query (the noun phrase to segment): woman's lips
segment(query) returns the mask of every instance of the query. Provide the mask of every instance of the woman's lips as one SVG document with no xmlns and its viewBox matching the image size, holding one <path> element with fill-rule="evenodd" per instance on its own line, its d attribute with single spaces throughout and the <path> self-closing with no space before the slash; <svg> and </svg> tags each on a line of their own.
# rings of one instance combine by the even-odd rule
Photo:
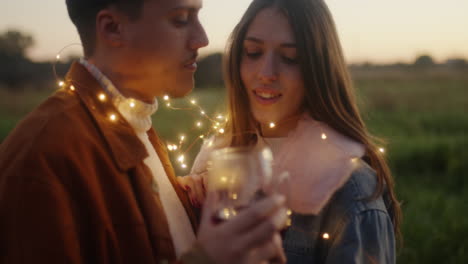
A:
<svg viewBox="0 0 468 264">
<path fill-rule="evenodd" d="M 260 104 L 265 105 L 270 105 L 275 103 L 281 99 L 282 95 L 282 94 L 275 90 L 270 88 L 258 88 L 253 90 L 254 97 L 256 101 Z"/>
</svg>

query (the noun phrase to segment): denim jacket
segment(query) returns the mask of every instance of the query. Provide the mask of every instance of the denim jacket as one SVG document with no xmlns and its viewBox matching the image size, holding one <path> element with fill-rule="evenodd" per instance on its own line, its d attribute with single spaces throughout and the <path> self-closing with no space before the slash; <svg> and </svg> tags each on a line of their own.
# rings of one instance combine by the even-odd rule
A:
<svg viewBox="0 0 468 264">
<path fill-rule="evenodd" d="M 292 222 L 290 227 L 284 232 L 283 242 L 288 264 L 317 263 L 333 264 L 338 263 L 395 263 L 395 240 L 392 221 L 388 213 L 382 196 L 370 201 L 361 199 L 371 196 L 375 189 L 376 183 L 375 172 L 363 161 L 363 166 L 353 172 L 349 180 L 334 195 L 323 210 L 317 215 L 304 215 L 293 213 L 291 217 Z"/>
</svg>

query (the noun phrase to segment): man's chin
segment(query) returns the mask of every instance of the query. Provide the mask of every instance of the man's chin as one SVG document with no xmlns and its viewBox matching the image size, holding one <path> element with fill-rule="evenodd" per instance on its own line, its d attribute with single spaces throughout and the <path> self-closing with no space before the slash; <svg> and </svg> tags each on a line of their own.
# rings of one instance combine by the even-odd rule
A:
<svg viewBox="0 0 468 264">
<path fill-rule="evenodd" d="M 182 85 L 180 85 L 177 87 L 174 86 L 169 92 L 169 96 L 172 98 L 179 98 L 184 97 L 191 93 L 193 89 L 194 85 L 192 81 L 190 84 Z"/>
</svg>

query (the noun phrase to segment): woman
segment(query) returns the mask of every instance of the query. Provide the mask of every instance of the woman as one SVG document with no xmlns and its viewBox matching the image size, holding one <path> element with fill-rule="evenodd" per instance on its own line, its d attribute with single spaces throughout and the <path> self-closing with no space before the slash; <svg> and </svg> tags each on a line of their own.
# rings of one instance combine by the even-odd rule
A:
<svg viewBox="0 0 468 264">
<path fill-rule="evenodd" d="M 369 134 L 357 108 L 352 85 L 331 14 L 323 0 L 254 0 L 231 35 L 227 50 L 225 73 L 228 95 L 229 119 L 225 136 L 215 138 L 215 144 L 205 144 L 196 160 L 191 176 L 182 178 L 180 182 L 190 194 L 194 204 L 199 204 L 204 197 L 200 182 L 206 169 L 206 159 L 212 148 L 227 146 L 269 146 L 273 149 L 276 171 L 288 170 L 291 179 L 290 194 L 292 212 L 291 225 L 285 232 L 283 243 L 289 263 L 395 263 L 395 234 L 399 234 L 401 211 L 393 189 L 393 180 L 386 162 Z"/>
</svg>

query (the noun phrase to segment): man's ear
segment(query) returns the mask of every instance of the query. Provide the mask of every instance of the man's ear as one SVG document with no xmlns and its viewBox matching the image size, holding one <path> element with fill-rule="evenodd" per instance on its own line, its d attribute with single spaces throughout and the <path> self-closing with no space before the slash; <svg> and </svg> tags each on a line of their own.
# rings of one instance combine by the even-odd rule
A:
<svg viewBox="0 0 468 264">
<path fill-rule="evenodd" d="M 97 39 L 101 41 L 107 45 L 114 47 L 118 47 L 122 46 L 124 39 L 122 35 L 122 18 L 120 14 L 116 10 L 112 9 L 104 9 L 99 12 L 96 17 L 96 31 Z"/>
</svg>

